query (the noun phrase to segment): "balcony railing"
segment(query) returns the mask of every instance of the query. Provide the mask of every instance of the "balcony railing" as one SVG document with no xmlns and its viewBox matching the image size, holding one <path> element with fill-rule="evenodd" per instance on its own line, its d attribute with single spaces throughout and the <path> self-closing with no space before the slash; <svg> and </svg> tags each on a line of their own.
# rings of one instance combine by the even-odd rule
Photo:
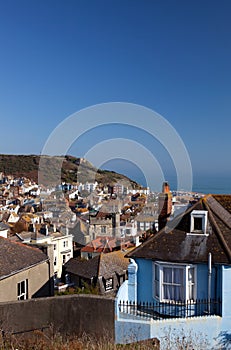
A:
<svg viewBox="0 0 231 350">
<path fill-rule="evenodd" d="M 214 315 L 221 316 L 221 299 L 212 299 L 208 300 L 204 299 L 198 299 L 200 300 L 180 301 L 158 302 L 147 303 L 149 302 L 142 302 L 138 303 L 127 301 L 119 301 L 119 312 L 125 314 L 132 315 L 139 318 L 161 320 L 159 319 L 178 318 L 189 318 L 193 317 Z"/>
</svg>

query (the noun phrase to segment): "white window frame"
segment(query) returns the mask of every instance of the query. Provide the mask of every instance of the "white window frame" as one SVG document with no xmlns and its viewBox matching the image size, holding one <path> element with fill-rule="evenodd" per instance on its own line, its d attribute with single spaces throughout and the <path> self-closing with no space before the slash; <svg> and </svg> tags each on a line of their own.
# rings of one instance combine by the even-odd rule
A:
<svg viewBox="0 0 231 350">
<path fill-rule="evenodd" d="M 62 264 L 65 264 L 66 262 L 66 254 L 63 254 L 62 257 Z"/>
<path fill-rule="evenodd" d="M 113 290 L 113 278 L 109 278 L 105 280 L 105 291 Z"/>
<path fill-rule="evenodd" d="M 68 247 L 68 240 L 64 240 L 66 241 L 63 241 L 63 246 L 64 248 Z"/>
<path fill-rule="evenodd" d="M 17 283 L 17 299 L 20 300 L 24 300 L 28 299 L 28 279 L 24 279 L 26 280 L 23 280 Z"/>
<path fill-rule="evenodd" d="M 164 287 L 167 283 L 163 281 L 164 277 L 164 268 L 179 269 L 183 269 L 183 279 L 181 284 L 183 289 L 182 299 L 181 301 L 195 301 L 197 293 L 196 287 L 197 275 L 197 270 L 196 265 L 190 264 L 178 264 L 163 262 L 153 262 L 153 298 L 157 299 L 161 302 L 179 301 L 179 300 L 170 299 L 164 298 Z M 190 269 L 193 269 L 193 280 L 189 280 L 189 273 Z M 178 284 L 173 282 L 169 282 L 169 285 L 177 286 Z M 158 274 L 158 277 L 155 275 Z M 191 298 L 190 296 L 191 293 Z"/>
<path fill-rule="evenodd" d="M 194 210 L 191 212 L 190 219 L 190 234 L 201 234 L 208 235 L 208 233 L 206 233 L 207 229 L 208 216 L 208 212 L 204 210 Z M 202 230 L 197 230 L 195 229 L 194 220 L 195 218 L 199 218 L 202 219 Z"/>
</svg>

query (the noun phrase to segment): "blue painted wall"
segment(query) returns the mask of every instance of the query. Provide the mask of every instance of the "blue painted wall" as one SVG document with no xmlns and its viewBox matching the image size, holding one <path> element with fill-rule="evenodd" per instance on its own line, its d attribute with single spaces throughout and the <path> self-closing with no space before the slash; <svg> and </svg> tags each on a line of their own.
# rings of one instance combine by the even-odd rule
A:
<svg viewBox="0 0 231 350">
<path fill-rule="evenodd" d="M 223 290 L 222 297 L 222 316 L 225 317 L 231 317 L 231 266 L 222 266 L 222 292 Z"/>
<path fill-rule="evenodd" d="M 211 298 L 221 297 L 222 301 L 222 317 L 218 316 L 206 316 L 184 319 L 173 319 L 158 321 L 153 320 L 149 321 L 145 321 L 134 316 L 133 319 L 126 319 L 126 315 L 121 316 L 116 309 L 115 334 L 117 343 L 128 343 L 135 340 L 141 340 L 156 337 L 162 341 L 161 349 L 166 349 L 164 342 L 168 334 L 172 334 L 176 337 L 189 334 L 197 341 L 210 343 L 202 349 L 211 349 L 216 343 L 215 349 L 231 349 L 231 266 L 226 266 L 218 265 L 213 267 L 212 274 L 212 291 Z M 152 260 L 136 259 L 138 267 L 138 301 L 152 301 Z M 197 299 L 206 299 L 208 291 L 208 272 L 207 265 L 199 264 L 197 270 Z M 126 295 L 125 289 L 121 294 Z M 123 286 L 126 290 L 126 285 Z"/>
<path fill-rule="evenodd" d="M 153 282 L 153 277 L 152 266 L 153 262 L 151 260 L 141 259 L 136 259 L 136 262 L 138 266 L 137 279 L 137 301 L 140 302 L 153 302 L 152 286 Z"/>
<path fill-rule="evenodd" d="M 205 264 L 198 264 L 197 267 L 197 294 L 196 298 L 199 299 L 208 299 L 208 266 Z M 218 274 L 220 270 L 219 266 L 218 268 L 214 267 L 212 268 L 211 283 L 211 299 L 216 299 L 219 295 L 220 297 L 220 292 L 221 288 L 220 279 L 218 279 Z"/>
<path fill-rule="evenodd" d="M 135 259 L 138 266 L 137 281 L 137 295 L 138 301 L 145 302 L 153 302 L 153 261 L 146 259 Z M 208 299 L 208 268 L 207 264 L 197 264 L 197 292 L 196 299 Z M 221 283 L 222 270 L 221 266 L 217 265 L 212 268 L 211 287 L 211 298 L 214 299 L 221 297 L 222 281 Z"/>
</svg>

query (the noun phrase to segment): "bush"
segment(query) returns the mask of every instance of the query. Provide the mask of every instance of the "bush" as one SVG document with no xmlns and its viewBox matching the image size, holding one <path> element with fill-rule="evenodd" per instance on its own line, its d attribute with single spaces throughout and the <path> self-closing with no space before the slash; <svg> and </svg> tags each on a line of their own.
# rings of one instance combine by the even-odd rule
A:
<svg viewBox="0 0 231 350">
<path fill-rule="evenodd" d="M 84 282 L 82 288 L 78 287 L 69 287 L 64 291 L 60 292 L 56 292 L 55 295 L 58 296 L 66 295 L 79 294 L 90 294 L 99 295 L 99 291 L 98 286 L 90 285 L 88 283 Z"/>
</svg>

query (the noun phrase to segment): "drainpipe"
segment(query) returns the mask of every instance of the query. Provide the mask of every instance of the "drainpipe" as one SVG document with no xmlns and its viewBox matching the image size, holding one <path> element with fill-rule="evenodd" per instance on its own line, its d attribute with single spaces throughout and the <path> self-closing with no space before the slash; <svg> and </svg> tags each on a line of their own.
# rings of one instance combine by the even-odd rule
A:
<svg viewBox="0 0 231 350">
<path fill-rule="evenodd" d="M 47 260 L 48 266 L 49 281 L 49 296 L 53 296 L 54 294 L 53 295 L 53 290 L 51 285 L 51 269 L 50 258 L 48 258 L 48 262 Z M 52 279 L 53 280 L 53 277 Z M 52 282 L 54 283 L 53 281 Z"/>
<path fill-rule="evenodd" d="M 212 269 L 212 255 L 213 254 L 209 253 L 208 258 L 208 312 L 210 315 L 211 304 L 210 306 L 211 294 L 211 285 Z"/>
</svg>

